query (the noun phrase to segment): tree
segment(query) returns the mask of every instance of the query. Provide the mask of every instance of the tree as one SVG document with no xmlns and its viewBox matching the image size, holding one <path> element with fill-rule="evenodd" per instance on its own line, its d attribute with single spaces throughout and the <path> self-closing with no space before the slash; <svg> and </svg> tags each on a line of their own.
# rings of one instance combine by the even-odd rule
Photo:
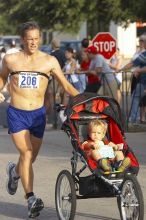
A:
<svg viewBox="0 0 146 220">
<path fill-rule="evenodd" d="M 109 30 L 109 26 L 111 21 L 113 21 L 116 23 L 121 23 L 126 26 L 127 25 L 129 20 L 134 20 L 134 16 L 130 9 L 130 5 L 128 8 L 124 2 L 128 3 L 126 2 L 128 1 L 116 0 L 98 0 L 92 1 L 94 0 L 88 0 L 88 4 L 84 5 L 83 11 L 84 11 L 85 18 L 87 19 L 88 23 L 88 29 L 90 36 L 91 34 L 91 38 L 98 32 L 110 31 Z M 132 2 L 134 5 L 135 0 L 133 0 Z"/>
<path fill-rule="evenodd" d="M 140 0 L 138 1 L 134 0 L 132 1 L 128 0 L 130 1 L 121 0 L 121 7 L 123 8 L 120 8 L 124 11 L 126 11 L 127 15 L 128 15 L 130 20 L 133 22 L 138 20 L 143 22 L 146 21 L 146 15 L 145 10 L 146 0 Z"/>
<path fill-rule="evenodd" d="M 42 0 L 44 1 L 36 0 L 31 1 L 29 0 L 22 0 L 24 1 L 16 0 L 1 0 L 0 4 L 0 8 L 1 18 L 2 16 L 6 19 L 2 19 L 3 27 L 5 23 L 6 24 L 10 24 L 4 30 L 12 30 L 11 26 L 14 27 L 23 22 L 33 20 L 37 21 L 41 28 L 50 30 L 51 31 L 57 30 L 64 31 L 74 32 L 78 31 L 81 23 L 86 20 L 88 23 L 88 27 L 89 33 L 92 37 L 99 31 L 108 31 L 110 21 L 114 21 L 117 23 L 122 23 L 126 26 L 130 20 L 133 22 L 138 20 L 142 21 L 146 20 L 145 6 L 146 0 L 135 0 L 131 1 L 119 0 L 60 0 Z"/>
<path fill-rule="evenodd" d="M 72 0 L 74 1 L 66 0 L 42 0 L 44 1 L 36 0 L 31 1 L 27 0 L 20 1 L 18 0 L 7 0 L 0 4 L 0 11 L 3 15 L 3 12 L 7 13 L 7 18 L 11 25 L 13 22 L 20 23 L 28 21 L 33 20 L 37 21 L 41 28 L 52 30 L 68 30 L 74 32 L 78 30 L 81 22 L 83 21 L 82 16 L 83 15 L 79 12 L 84 2 L 83 0 Z"/>
<path fill-rule="evenodd" d="M 3 15 L 0 15 L 0 35 L 11 34 L 15 34 L 16 32 L 16 27 L 9 24 L 9 23 L 6 16 L 5 15 L 1 16 Z"/>
</svg>

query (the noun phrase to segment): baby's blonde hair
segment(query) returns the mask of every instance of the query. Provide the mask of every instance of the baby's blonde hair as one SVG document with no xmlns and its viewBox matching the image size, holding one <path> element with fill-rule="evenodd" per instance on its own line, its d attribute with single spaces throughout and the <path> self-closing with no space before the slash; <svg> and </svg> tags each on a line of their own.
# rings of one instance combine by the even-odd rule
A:
<svg viewBox="0 0 146 220">
<path fill-rule="evenodd" d="M 89 133 L 91 129 L 98 126 L 101 126 L 103 130 L 103 134 L 105 135 L 107 130 L 108 124 L 104 121 L 97 119 L 92 120 L 89 124 L 88 127 Z"/>
</svg>

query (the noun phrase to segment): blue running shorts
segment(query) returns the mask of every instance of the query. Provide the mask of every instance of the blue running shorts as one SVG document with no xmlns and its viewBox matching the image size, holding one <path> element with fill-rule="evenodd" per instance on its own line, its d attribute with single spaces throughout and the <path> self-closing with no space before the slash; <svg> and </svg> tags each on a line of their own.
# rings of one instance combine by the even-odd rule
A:
<svg viewBox="0 0 146 220">
<path fill-rule="evenodd" d="M 46 122 L 46 110 L 44 106 L 38 109 L 29 111 L 28 110 L 24 110 L 18 109 L 12 106 L 9 106 L 7 110 L 8 131 L 9 134 L 14 133 L 16 133 L 23 130 L 29 130 L 31 134 L 38 138 L 42 138 L 44 133 Z"/>
</svg>

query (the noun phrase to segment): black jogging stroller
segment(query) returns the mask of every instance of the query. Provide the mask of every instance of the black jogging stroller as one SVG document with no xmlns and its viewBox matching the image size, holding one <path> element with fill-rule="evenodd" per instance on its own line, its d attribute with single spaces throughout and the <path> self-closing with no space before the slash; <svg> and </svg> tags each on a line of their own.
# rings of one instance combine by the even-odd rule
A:
<svg viewBox="0 0 146 220">
<path fill-rule="evenodd" d="M 59 220 L 74 220 L 76 209 L 76 200 L 79 199 L 97 198 L 106 197 L 117 197 L 117 204 L 119 209 L 121 220 L 144 220 L 144 208 L 143 195 L 136 176 L 137 176 L 139 169 L 139 164 L 133 152 L 128 145 L 125 140 L 121 115 L 121 111 L 118 102 L 112 98 L 111 98 L 90 93 L 83 93 L 71 99 L 64 113 L 66 118 L 62 125 L 62 129 L 66 132 L 70 139 L 73 147 L 71 162 L 72 171 L 62 170 L 57 177 L 55 191 L 55 200 L 57 213 Z M 82 144 L 87 138 L 87 127 L 90 120 L 97 119 L 105 120 L 108 124 L 107 138 L 116 144 L 123 143 L 123 152 L 125 156 L 129 157 L 131 161 L 131 165 L 125 172 L 121 173 L 115 171 L 109 172 L 103 172 L 100 167 L 98 167 L 96 162 L 82 150 Z M 77 165 L 80 159 L 82 165 L 79 169 Z M 91 171 L 91 175 L 86 175 L 86 169 Z"/>
</svg>

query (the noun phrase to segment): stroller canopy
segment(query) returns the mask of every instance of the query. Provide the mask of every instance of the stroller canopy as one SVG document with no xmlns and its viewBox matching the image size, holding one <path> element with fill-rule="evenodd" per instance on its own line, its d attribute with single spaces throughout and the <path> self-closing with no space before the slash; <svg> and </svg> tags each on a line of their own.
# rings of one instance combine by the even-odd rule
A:
<svg viewBox="0 0 146 220">
<path fill-rule="evenodd" d="M 96 114 L 100 115 L 101 118 L 105 116 L 108 116 L 113 119 L 118 126 L 121 131 L 122 134 L 124 134 L 123 123 L 123 119 L 122 119 L 120 107 L 118 103 L 115 99 L 108 97 L 104 96 L 100 96 L 96 94 L 92 93 L 82 93 L 84 94 L 80 94 L 75 97 L 71 98 L 68 105 L 66 109 L 66 114 L 68 118 L 80 119 L 82 116 L 82 112 L 92 113 L 96 113 Z"/>
</svg>

